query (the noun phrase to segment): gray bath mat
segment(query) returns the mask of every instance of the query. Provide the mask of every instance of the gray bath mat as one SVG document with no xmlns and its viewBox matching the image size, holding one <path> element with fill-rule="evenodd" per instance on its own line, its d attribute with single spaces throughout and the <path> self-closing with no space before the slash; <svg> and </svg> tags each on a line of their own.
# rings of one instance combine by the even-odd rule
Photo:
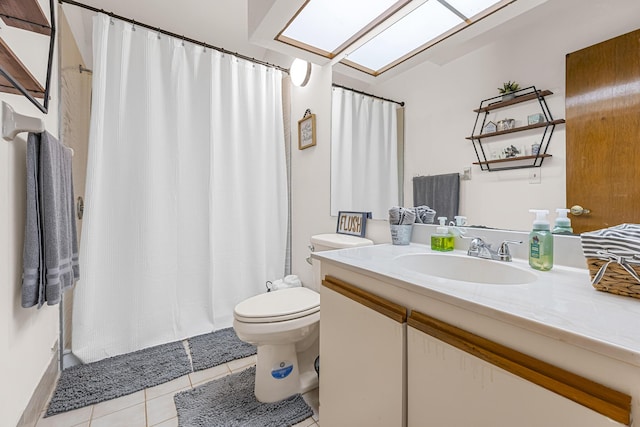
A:
<svg viewBox="0 0 640 427">
<path fill-rule="evenodd" d="M 230 361 L 250 356 L 256 354 L 257 350 L 255 346 L 244 342 L 239 339 L 232 328 L 226 328 L 214 332 L 193 337 L 188 339 L 194 371 L 204 370 Z"/>
<path fill-rule="evenodd" d="M 182 342 L 175 342 L 153 347 L 87 364 L 70 367 L 62 372 L 45 416 L 50 416 L 122 396 L 169 381 L 191 372 L 189 359 Z"/>
<path fill-rule="evenodd" d="M 241 372 L 218 379 L 192 389 L 176 394 L 174 400 L 177 410 L 179 427 L 285 427 L 292 426 L 312 416 L 313 411 L 299 394 L 275 403 L 261 403 L 254 397 L 255 368 L 250 368 Z"/>
</svg>

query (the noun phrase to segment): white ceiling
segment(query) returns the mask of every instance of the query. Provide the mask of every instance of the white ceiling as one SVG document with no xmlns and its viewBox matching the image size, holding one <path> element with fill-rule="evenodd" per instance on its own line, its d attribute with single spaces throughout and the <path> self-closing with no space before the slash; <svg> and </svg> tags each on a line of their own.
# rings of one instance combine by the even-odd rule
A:
<svg viewBox="0 0 640 427">
<path fill-rule="evenodd" d="M 334 72 L 348 79 L 355 79 L 365 84 L 372 84 L 396 77 L 409 69 L 427 61 L 437 64 L 444 64 L 493 41 L 498 37 L 508 36 L 510 31 L 525 31 L 530 26 L 545 24 L 539 17 L 561 11 L 572 4 L 577 16 L 590 10 L 594 13 L 601 13 L 611 7 L 611 0 L 518 0 L 503 9 L 377 77 L 373 77 L 339 63 L 341 56 L 329 60 L 274 40 L 276 35 L 303 4 L 305 0 L 79 0 L 84 4 L 133 19 L 137 21 L 238 53 L 288 68 L 294 57 L 299 57 L 321 65 L 334 64 Z M 62 4 L 87 66 L 91 66 L 91 18 L 94 14 L 76 6 Z M 426 0 L 413 0 L 412 5 L 420 4 Z"/>
</svg>

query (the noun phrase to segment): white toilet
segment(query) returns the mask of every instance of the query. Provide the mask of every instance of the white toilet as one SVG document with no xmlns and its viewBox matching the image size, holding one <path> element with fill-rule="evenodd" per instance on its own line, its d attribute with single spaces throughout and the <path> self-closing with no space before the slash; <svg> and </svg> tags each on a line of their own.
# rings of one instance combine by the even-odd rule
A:
<svg viewBox="0 0 640 427">
<path fill-rule="evenodd" d="M 241 302 L 235 307 L 233 327 L 240 340 L 257 345 L 257 357 L 255 387 L 255 397 L 262 402 L 276 402 L 297 393 L 304 393 L 317 387 L 318 381 L 314 363 L 319 354 L 320 293 L 306 287 L 295 287 L 257 295 Z M 311 237 L 311 242 L 315 251 L 372 245 L 372 240 L 351 236 L 335 234 L 324 234 Z M 314 280 L 319 279 L 319 273 L 314 270 Z"/>
</svg>

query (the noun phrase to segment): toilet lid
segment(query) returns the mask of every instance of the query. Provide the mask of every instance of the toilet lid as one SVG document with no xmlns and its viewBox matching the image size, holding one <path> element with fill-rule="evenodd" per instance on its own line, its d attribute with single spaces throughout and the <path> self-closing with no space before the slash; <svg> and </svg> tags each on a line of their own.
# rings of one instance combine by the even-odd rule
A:
<svg viewBox="0 0 640 427">
<path fill-rule="evenodd" d="M 234 314 L 235 318 L 242 321 L 253 322 L 258 322 L 281 321 L 302 317 L 319 311 L 320 307 L 320 295 L 316 292 L 310 289 L 302 287 L 296 287 L 266 293 L 255 296 L 241 302 L 235 307 Z"/>
</svg>

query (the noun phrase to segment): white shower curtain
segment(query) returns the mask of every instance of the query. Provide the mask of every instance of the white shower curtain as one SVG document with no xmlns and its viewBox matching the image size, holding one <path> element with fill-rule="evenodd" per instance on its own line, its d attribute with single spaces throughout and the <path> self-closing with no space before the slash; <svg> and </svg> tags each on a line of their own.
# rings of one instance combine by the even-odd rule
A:
<svg viewBox="0 0 640 427">
<path fill-rule="evenodd" d="M 398 152 L 396 104 L 340 88 L 334 87 L 332 97 L 331 144 L 331 214 L 335 216 L 341 211 L 349 211 L 372 212 L 373 219 L 388 219 L 388 209 L 399 204 L 398 177 Z"/>
<path fill-rule="evenodd" d="M 101 14 L 94 18 L 93 96 L 85 211 L 81 253 L 83 276 L 76 289 L 73 318 L 73 351 L 85 363 L 230 326 L 235 303 L 265 290 L 265 281 L 284 276 L 287 227 L 287 191 L 281 85 L 282 72 L 146 30 Z"/>
</svg>

